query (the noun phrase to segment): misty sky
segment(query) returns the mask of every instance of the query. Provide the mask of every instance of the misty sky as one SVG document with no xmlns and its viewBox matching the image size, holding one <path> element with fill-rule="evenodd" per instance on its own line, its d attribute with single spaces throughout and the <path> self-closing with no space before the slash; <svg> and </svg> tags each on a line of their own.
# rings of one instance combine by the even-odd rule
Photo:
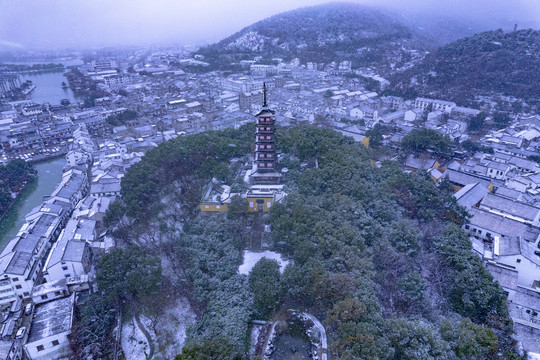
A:
<svg viewBox="0 0 540 360">
<path fill-rule="evenodd" d="M 120 45 L 138 45 L 174 43 L 189 44 L 217 41 L 263 18 L 285 11 L 300 7 L 324 3 L 329 1 L 308 0 L 97 0 L 0 0 L 0 47 L 18 49 L 78 47 L 98 47 Z M 410 13 L 429 11 L 438 15 L 464 15 L 468 21 L 492 21 L 495 27 L 504 21 L 508 23 L 516 22 L 540 28 L 540 0 L 357 0 L 352 2 L 382 5 L 400 11 L 406 10 Z"/>
</svg>

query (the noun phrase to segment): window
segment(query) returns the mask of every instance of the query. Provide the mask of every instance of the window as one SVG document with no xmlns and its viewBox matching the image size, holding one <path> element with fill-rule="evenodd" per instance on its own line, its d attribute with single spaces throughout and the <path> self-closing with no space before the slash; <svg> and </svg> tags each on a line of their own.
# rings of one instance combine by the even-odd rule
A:
<svg viewBox="0 0 540 360">
<path fill-rule="evenodd" d="M 12 280 L 13 282 L 17 282 L 19 280 L 18 277 L 14 277 Z"/>
<path fill-rule="evenodd" d="M 271 202 L 267 202 L 267 208 L 270 208 L 272 204 Z"/>
<path fill-rule="evenodd" d="M 62 270 L 66 270 L 69 268 L 66 266 L 62 266 Z"/>
<path fill-rule="evenodd" d="M 29 297 L 29 292 L 23 292 L 23 296 L 27 297 L 28 295 Z"/>
<path fill-rule="evenodd" d="M 44 346 L 42 345 L 38 345 L 37 347 L 37 351 L 43 351 L 44 350 Z"/>
<path fill-rule="evenodd" d="M 71 276 L 69 273 L 67 274 L 63 275 L 67 278 Z"/>
<path fill-rule="evenodd" d="M 52 342 L 52 346 L 56 346 L 59 345 L 59 341 L 57 340 L 53 340 Z"/>
<path fill-rule="evenodd" d="M 252 208 L 253 206 L 253 202 L 249 202 L 249 207 Z"/>
<path fill-rule="evenodd" d="M 61 291 L 55 291 L 54 294 L 56 296 L 60 296 L 61 295 Z"/>
<path fill-rule="evenodd" d="M 220 209 L 220 205 L 216 205 L 216 209 Z"/>
<path fill-rule="evenodd" d="M 519 263 L 521 262 L 521 259 L 517 258 L 519 259 L 516 259 L 516 262 Z"/>
<path fill-rule="evenodd" d="M 15 287 L 16 289 L 20 289 L 23 287 L 20 285 L 16 285 Z"/>
<path fill-rule="evenodd" d="M 208 209 L 209 207 L 209 205 L 205 205 L 205 208 Z"/>
<path fill-rule="evenodd" d="M 41 299 L 46 300 L 44 299 L 48 299 L 48 295 L 46 294 L 45 294 L 41 296 Z"/>
<path fill-rule="evenodd" d="M 469 225 L 465 225 L 465 229 L 468 229 L 466 230 L 470 229 L 470 226 Z"/>
</svg>

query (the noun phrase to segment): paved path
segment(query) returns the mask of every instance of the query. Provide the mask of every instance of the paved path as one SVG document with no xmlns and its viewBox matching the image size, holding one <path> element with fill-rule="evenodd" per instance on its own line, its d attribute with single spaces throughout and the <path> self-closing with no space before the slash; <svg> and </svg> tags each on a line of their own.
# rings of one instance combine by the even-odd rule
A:
<svg viewBox="0 0 540 360">
<path fill-rule="evenodd" d="M 327 354 L 327 337 L 326 332 L 324 327 L 318 319 L 314 316 L 310 314 L 306 313 L 303 313 L 312 320 L 314 324 L 318 329 L 320 333 L 321 339 L 321 348 L 320 350 L 321 360 L 326 360 L 328 359 Z"/>
<path fill-rule="evenodd" d="M 155 345 L 149 333 L 145 327 L 140 319 L 139 313 L 137 312 L 134 317 L 140 330 L 141 330 L 147 339 L 147 340 L 149 344 L 150 351 L 146 359 L 147 360 L 151 360 L 154 354 L 155 349 Z"/>
</svg>

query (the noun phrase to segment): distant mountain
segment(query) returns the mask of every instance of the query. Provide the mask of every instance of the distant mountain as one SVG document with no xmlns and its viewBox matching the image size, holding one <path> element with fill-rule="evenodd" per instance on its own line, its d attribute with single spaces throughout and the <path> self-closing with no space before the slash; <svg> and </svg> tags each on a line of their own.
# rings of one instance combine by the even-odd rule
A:
<svg viewBox="0 0 540 360">
<path fill-rule="evenodd" d="M 395 19 L 378 10 L 355 4 L 345 3 L 331 3 L 310 7 L 306 7 L 276 15 L 258 22 L 213 45 L 200 49 L 198 53 L 204 55 L 207 61 L 215 65 L 224 65 L 244 59 L 251 59 L 258 54 L 268 60 L 275 57 L 290 59 L 297 57 L 302 61 L 325 62 L 351 60 L 355 65 L 373 64 L 384 60 L 389 48 L 397 49 L 416 40 L 409 29 Z"/>
<path fill-rule="evenodd" d="M 540 32 L 529 29 L 506 33 L 501 30 L 485 32 L 461 39 L 444 46 L 425 57 L 421 63 L 402 73 L 395 74 L 391 79 L 393 88 L 404 94 L 415 95 L 414 94 L 450 97 L 457 100 L 470 98 L 476 94 L 499 94 L 513 96 L 526 99 L 540 97 Z"/>
</svg>

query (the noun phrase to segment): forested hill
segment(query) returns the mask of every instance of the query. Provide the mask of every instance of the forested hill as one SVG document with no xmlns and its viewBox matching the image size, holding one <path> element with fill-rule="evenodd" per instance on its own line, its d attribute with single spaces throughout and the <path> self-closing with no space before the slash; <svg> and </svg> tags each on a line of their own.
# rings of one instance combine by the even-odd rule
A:
<svg viewBox="0 0 540 360">
<path fill-rule="evenodd" d="M 270 249 L 285 255 L 291 261 L 282 274 L 276 261 L 260 261 L 248 276 L 238 272 L 243 250 L 249 245 L 258 218 L 247 213 L 248 202 L 239 196 L 232 198 L 228 213 L 202 214 L 197 210 L 204 186 L 213 176 L 230 184 L 233 192 L 245 190 L 241 174 L 252 140 L 253 124 L 241 128 L 201 133 L 171 140 L 148 152 L 142 160 L 130 168 L 122 182 L 122 200 L 111 205 L 104 221 L 114 229 L 113 233 L 118 243 L 135 246 L 109 253 L 97 266 L 98 287 L 106 296 L 99 312 L 91 311 L 95 302 L 88 301 L 81 311 L 79 334 L 85 334 L 102 325 L 92 314 L 110 314 L 109 308 L 122 304 L 123 315 L 131 308 L 154 317 L 168 318 L 164 308 L 178 299 L 178 294 L 188 297 L 197 315 L 179 359 L 247 359 L 251 320 L 267 320 L 291 308 L 314 313 L 325 326 L 332 359 L 442 360 L 497 359 L 518 360 L 504 292 L 472 251 L 469 237 L 454 222 L 461 218 L 449 182 L 436 186 L 428 174 L 403 172 L 395 162 L 385 162 L 379 167 L 372 166 L 367 148 L 332 130 L 306 126 L 277 130 L 278 148 L 284 153 L 280 165 L 288 168 L 287 197 L 261 219 L 272 228 L 265 238 Z M 100 339 L 79 337 L 81 349 L 100 347 L 104 352 L 115 346 L 107 346 L 108 333 L 101 331 Z M 308 169 L 303 165 L 318 159 L 318 167 Z M 115 324 L 109 319 L 109 332 Z"/>
<path fill-rule="evenodd" d="M 412 41 L 413 37 L 407 27 L 390 17 L 377 10 L 360 5 L 345 3 L 331 3 L 322 5 L 297 9 L 270 17 L 245 28 L 216 44 L 200 49 L 199 53 L 205 56 L 207 61 L 213 64 L 227 64 L 233 61 L 252 58 L 259 55 L 269 59 L 276 57 L 287 59 L 298 57 L 302 61 L 326 62 L 348 60 L 364 63 L 378 61 L 384 54 L 384 48 L 391 43 Z"/>
<path fill-rule="evenodd" d="M 461 39 L 440 48 L 426 57 L 421 63 L 403 73 L 397 74 L 391 79 L 393 86 L 404 94 L 444 97 L 456 100 L 471 98 L 476 94 L 502 94 L 526 99 L 539 97 L 540 91 L 540 32 L 528 29 L 509 33 L 505 33 L 501 30 L 485 32 Z"/>
</svg>

